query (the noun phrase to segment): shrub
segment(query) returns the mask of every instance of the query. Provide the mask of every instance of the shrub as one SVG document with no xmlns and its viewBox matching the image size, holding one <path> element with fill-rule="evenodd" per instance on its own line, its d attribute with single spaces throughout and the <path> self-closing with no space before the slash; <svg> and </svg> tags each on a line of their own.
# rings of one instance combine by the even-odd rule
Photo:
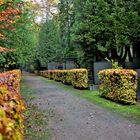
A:
<svg viewBox="0 0 140 140">
<path fill-rule="evenodd" d="M 47 79 L 48 77 L 48 72 L 46 71 L 39 71 L 39 75 L 42 76 L 46 77 Z"/>
<path fill-rule="evenodd" d="M 52 77 L 53 80 L 60 82 L 62 78 L 62 71 L 60 70 L 54 70 L 52 73 L 53 76 Z"/>
<path fill-rule="evenodd" d="M 25 109 L 24 103 L 20 95 L 20 80 L 21 74 L 19 70 L 12 70 L 14 71 L 10 71 L 3 73 L 0 74 L 0 139 L 5 140 L 22 140 L 23 138 L 23 126 L 24 128 L 23 122 L 24 120 L 23 113 Z"/>
<path fill-rule="evenodd" d="M 70 85 L 71 83 L 74 87 L 79 88 L 87 88 L 88 86 L 88 71 L 85 69 L 73 69 L 71 70 L 54 70 L 42 71 L 41 70 L 40 75 L 46 77 L 45 75 L 47 75 L 47 78 L 52 79 L 56 81 L 60 81 L 59 82 L 61 81 L 62 83 Z"/>
<path fill-rule="evenodd" d="M 70 85 L 72 81 L 73 70 L 63 70 L 62 73 L 62 79 L 61 80 L 63 84 Z"/>
<path fill-rule="evenodd" d="M 74 87 L 79 88 L 87 88 L 88 86 L 88 71 L 85 69 L 76 69 L 72 70 L 72 81 L 71 82 Z"/>
<path fill-rule="evenodd" d="M 137 87 L 137 74 L 134 70 L 118 69 L 106 69 L 108 70 L 103 70 L 99 72 L 99 78 L 101 82 L 100 89 L 101 95 L 112 100 L 117 102 L 121 102 L 127 104 L 134 104 L 136 103 Z"/>
</svg>

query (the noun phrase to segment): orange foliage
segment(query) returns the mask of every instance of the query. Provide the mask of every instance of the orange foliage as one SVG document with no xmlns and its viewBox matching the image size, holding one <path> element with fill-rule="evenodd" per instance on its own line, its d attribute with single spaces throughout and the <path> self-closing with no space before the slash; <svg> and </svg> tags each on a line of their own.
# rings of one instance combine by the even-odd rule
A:
<svg viewBox="0 0 140 140">
<path fill-rule="evenodd" d="M 5 52 L 13 52 L 14 50 L 15 49 L 10 49 L 2 47 L 0 47 L 0 53 Z"/>
<path fill-rule="evenodd" d="M 16 3 L 15 5 L 14 0 L 13 1 L 11 0 L 5 2 L 4 0 L 0 0 L 0 8 L 1 6 L 0 11 L 0 39 L 2 39 L 3 35 L 3 34 L 2 30 L 4 29 L 15 30 L 14 24 L 15 25 L 16 24 L 16 20 L 19 18 L 20 18 L 21 13 L 21 9 L 19 3 Z M 3 7 L 5 8 L 2 8 Z"/>
<path fill-rule="evenodd" d="M 23 130 L 24 124 L 23 126 L 24 118 L 23 113 L 25 109 L 24 103 L 20 95 L 20 84 L 21 72 L 18 70 L 12 70 L 14 71 L 9 71 L 4 73 L 0 73 L 0 140 L 23 140 Z"/>
</svg>

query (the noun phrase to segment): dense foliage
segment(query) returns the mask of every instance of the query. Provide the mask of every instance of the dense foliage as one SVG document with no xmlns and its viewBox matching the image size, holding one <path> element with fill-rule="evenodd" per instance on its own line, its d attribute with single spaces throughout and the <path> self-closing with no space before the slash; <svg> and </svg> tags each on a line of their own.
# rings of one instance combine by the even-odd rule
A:
<svg viewBox="0 0 140 140">
<path fill-rule="evenodd" d="M 70 70 L 52 70 L 40 71 L 40 75 L 46 77 L 50 79 L 54 79 L 53 80 L 61 82 L 65 84 L 69 84 L 70 86 L 70 83 L 73 87 L 83 89 L 83 88 L 87 88 L 88 86 L 88 71 L 85 69 L 74 69 Z"/>
<path fill-rule="evenodd" d="M 62 51 L 63 48 L 61 47 L 60 42 L 59 32 L 59 28 L 56 21 L 54 20 L 49 20 L 51 21 L 47 21 L 44 23 L 43 24 L 40 31 L 39 38 L 39 47 L 37 49 L 37 58 L 39 61 L 41 66 L 43 67 L 47 67 L 48 62 L 54 61 L 56 60 L 61 61 L 61 59 L 63 55 L 64 51 Z"/>
<path fill-rule="evenodd" d="M 117 61 L 122 65 L 123 65 L 125 61 L 128 57 L 129 61 L 132 61 L 132 56 L 135 57 L 135 53 L 133 52 L 138 46 L 133 45 L 139 40 L 139 23 L 140 19 L 139 15 L 139 11 L 137 8 L 138 4 L 139 6 L 139 1 L 127 1 L 121 0 L 117 1 L 115 0 L 111 1 L 105 0 L 96 0 L 78 1 L 79 0 L 75 1 L 75 6 L 76 10 L 75 21 L 73 28 L 73 35 L 74 41 L 78 43 L 80 45 L 84 52 L 84 56 L 86 61 L 92 64 L 94 60 L 98 61 L 103 59 L 107 57 L 109 59 L 113 59 Z"/>
<path fill-rule="evenodd" d="M 99 77 L 101 81 L 100 89 L 101 95 L 112 100 L 117 102 L 121 102 L 127 104 L 134 104 L 136 103 L 137 93 L 137 74 L 136 72 L 132 70 L 118 69 L 111 69 L 107 70 L 103 70 L 99 72 Z"/>
<path fill-rule="evenodd" d="M 33 22 L 33 18 L 34 18 L 31 11 L 32 6 L 33 5 L 28 2 L 23 2 L 22 0 L 2 1 L 4 0 L 1 1 L 0 10 L 0 46 L 12 49 L 15 51 L 8 53 L 10 52 L 4 53 L 0 53 L 1 69 L 1 71 L 7 69 L 15 68 L 32 62 L 35 56 L 35 47 L 37 42 L 35 37 L 38 31 L 36 30 L 38 30 Z"/>
<path fill-rule="evenodd" d="M 133 57 L 139 57 L 138 50 L 138 46 L 140 38 L 140 9 L 139 11 L 140 4 L 139 0 L 134 1 L 116 0 L 111 1 L 107 0 L 77 0 L 73 1 L 67 0 L 60 0 L 60 3 L 58 5 L 59 13 L 45 23 L 46 24 L 46 28 L 50 32 L 44 32 L 45 37 L 46 35 L 47 44 L 44 45 L 43 49 L 45 53 L 48 57 L 47 60 L 57 61 L 57 55 L 61 58 L 66 57 L 77 57 L 78 63 L 82 66 L 91 67 L 94 61 L 104 60 L 106 57 L 110 60 L 114 60 L 119 62 L 119 65 L 124 65 L 124 61 L 133 61 Z M 55 47 L 55 49 L 63 48 L 63 54 L 62 56 L 58 50 L 52 56 L 52 52 L 48 51 L 48 46 Z M 55 26 L 58 26 L 57 30 L 54 28 L 50 28 L 50 23 L 53 21 L 57 21 Z M 49 42 L 48 36 L 51 31 L 51 38 L 60 41 Z M 44 38 L 42 37 L 41 43 Z M 46 59 L 43 60 L 45 63 Z M 40 53 L 41 56 L 41 50 Z"/>
<path fill-rule="evenodd" d="M 22 99 L 20 95 L 20 82 L 21 74 L 19 70 L 13 70 L 15 71 L 10 71 L 3 73 L 0 74 L 0 139 L 3 140 L 22 140 L 23 138 L 23 126 L 24 128 L 23 121 L 24 121 L 23 112 L 25 109 L 25 107 Z"/>
<path fill-rule="evenodd" d="M 17 21 L 20 17 L 21 13 L 21 7 L 22 3 L 21 3 L 22 1 L 21 0 L 17 1 L 13 0 L 12 1 L 10 0 L 6 0 L 8 1 L 1 0 L 0 3 L 0 46 L 1 44 L 1 39 L 5 38 L 6 37 L 8 36 L 5 36 L 4 31 L 8 30 L 9 31 L 15 30 L 16 29 Z"/>
</svg>

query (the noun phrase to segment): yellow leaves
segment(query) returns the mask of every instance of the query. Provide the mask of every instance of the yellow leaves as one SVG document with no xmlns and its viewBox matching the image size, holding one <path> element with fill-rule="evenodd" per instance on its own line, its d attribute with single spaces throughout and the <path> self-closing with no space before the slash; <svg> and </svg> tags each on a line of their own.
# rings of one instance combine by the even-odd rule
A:
<svg viewBox="0 0 140 140">
<path fill-rule="evenodd" d="M 88 86 L 88 73 L 86 69 L 74 69 L 73 72 L 72 84 L 74 87 L 81 88 L 87 88 Z"/>
<path fill-rule="evenodd" d="M 48 78 L 51 79 L 58 81 L 60 81 L 65 84 L 72 84 L 74 87 L 79 88 L 87 88 L 88 86 L 88 71 L 85 69 L 72 69 L 70 70 L 52 70 L 44 71 L 40 71 L 40 75 Z"/>
<path fill-rule="evenodd" d="M 59 0 L 49 0 L 47 1 L 48 5 L 53 5 L 51 6 L 59 5 L 57 4 L 61 1 Z"/>
<path fill-rule="evenodd" d="M 17 132 L 16 135 L 16 139 L 14 140 L 23 140 L 23 137 L 21 133 L 19 132 Z"/>
<path fill-rule="evenodd" d="M 6 1 L 2 0 L 0 0 L 0 5 L 4 4 Z M 8 0 L 8 2 L 13 2 L 13 0 Z"/>
<path fill-rule="evenodd" d="M 3 97 L 4 96 L 7 94 L 7 87 L 5 86 L 1 86 L 0 89 L 0 93 Z"/>
<path fill-rule="evenodd" d="M 134 104 L 136 103 L 137 87 L 137 74 L 134 70 L 122 69 L 106 69 L 108 70 L 103 70 L 99 72 L 99 77 L 101 82 L 100 91 L 103 96 L 113 100 L 114 101 L 130 104 Z M 109 88 L 111 90 L 106 90 Z"/>
<path fill-rule="evenodd" d="M 0 119 L 3 118 L 7 117 L 6 116 L 4 110 L 3 111 L 0 107 Z"/>
<path fill-rule="evenodd" d="M 0 107 L 1 105 L 0 112 L 0 138 L 6 140 L 23 140 L 22 131 L 23 127 L 23 118 L 24 120 L 23 114 L 25 107 L 20 95 L 20 82 L 21 72 L 18 70 L 15 70 L 11 71 L 3 73 L 0 74 Z"/>
<path fill-rule="evenodd" d="M 0 5 L 4 4 L 4 1 L 2 0 L 0 0 Z"/>
<path fill-rule="evenodd" d="M 0 140 L 3 140 L 2 134 L 0 132 Z"/>
</svg>

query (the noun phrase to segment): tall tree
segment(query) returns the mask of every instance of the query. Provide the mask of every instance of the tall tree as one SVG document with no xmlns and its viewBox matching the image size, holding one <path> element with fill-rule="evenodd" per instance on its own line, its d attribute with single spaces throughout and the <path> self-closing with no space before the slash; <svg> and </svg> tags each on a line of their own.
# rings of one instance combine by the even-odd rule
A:
<svg viewBox="0 0 140 140">
<path fill-rule="evenodd" d="M 17 24 L 16 24 L 18 19 L 20 18 L 21 12 L 22 1 L 17 2 L 16 0 L 10 1 L 11 0 L 7 1 L 1 0 L 0 3 L 0 45 L 2 45 L 3 41 L 3 39 L 7 37 L 6 35 L 5 37 L 4 31 L 11 31 L 16 29 Z"/>
<path fill-rule="evenodd" d="M 32 12 L 31 11 L 32 6 L 31 4 L 27 2 L 15 1 L 9 2 L 11 1 L 8 1 L 2 5 L 5 8 L 0 10 L 4 10 L 0 13 L 2 14 L 4 18 L 1 17 L 1 25 L 3 37 L 0 38 L 0 45 L 9 48 L 13 48 L 14 51 L 15 52 L 10 55 L 4 55 L 4 57 L 1 57 L 1 63 L 4 59 L 2 58 L 4 58 L 7 60 L 12 57 L 14 61 L 13 64 L 17 66 L 18 65 L 24 65 L 33 61 L 35 52 L 35 47 L 37 42 L 35 37 L 36 33 L 35 24 L 33 23 L 33 19 L 34 17 Z M 11 7 L 16 8 L 15 11 L 7 9 L 7 7 Z M 7 63 L 7 61 L 4 62 Z"/>
<path fill-rule="evenodd" d="M 71 28 L 74 22 L 74 13 L 73 0 L 61 0 L 59 4 L 59 19 L 60 31 L 61 45 L 65 51 L 66 53 L 65 52 L 65 57 L 68 57 L 72 55 L 72 53 L 71 53 L 73 50 L 74 49 L 72 44 L 71 37 Z"/>
<path fill-rule="evenodd" d="M 48 20 L 44 23 L 43 24 L 40 31 L 39 40 L 39 47 L 37 49 L 37 58 L 41 64 L 42 67 L 47 67 L 48 62 L 53 61 L 59 61 L 63 60 L 61 58 L 63 57 L 63 53 L 62 49 L 63 49 L 60 45 L 60 44 L 59 27 L 55 19 L 51 20 Z"/>
<path fill-rule="evenodd" d="M 100 58 L 105 59 L 103 58 L 107 57 L 110 59 L 114 59 L 120 62 L 120 64 L 124 64 L 125 61 L 127 57 L 128 57 L 130 61 L 132 60 L 131 47 L 134 42 L 134 38 L 137 38 L 139 35 L 139 22 L 140 18 L 138 14 L 138 10 L 136 10 L 136 1 L 115 0 L 111 1 L 107 0 L 90 0 L 82 1 L 79 0 L 75 1 L 76 12 L 75 21 L 73 28 L 73 35 L 74 41 L 81 45 L 85 55 L 85 59 L 87 59 L 87 61 L 93 60 L 97 60 L 97 62 Z M 88 62 L 91 63 L 93 62 Z"/>
</svg>

